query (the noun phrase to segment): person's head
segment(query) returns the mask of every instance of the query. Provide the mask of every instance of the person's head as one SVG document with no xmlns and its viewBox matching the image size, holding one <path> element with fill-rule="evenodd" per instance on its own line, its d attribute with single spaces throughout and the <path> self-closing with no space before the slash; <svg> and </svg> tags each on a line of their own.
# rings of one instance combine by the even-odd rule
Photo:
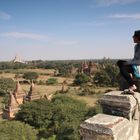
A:
<svg viewBox="0 0 140 140">
<path fill-rule="evenodd" d="M 134 43 L 140 43 L 140 30 L 136 30 L 138 31 L 135 31 L 133 37 Z"/>
</svg>

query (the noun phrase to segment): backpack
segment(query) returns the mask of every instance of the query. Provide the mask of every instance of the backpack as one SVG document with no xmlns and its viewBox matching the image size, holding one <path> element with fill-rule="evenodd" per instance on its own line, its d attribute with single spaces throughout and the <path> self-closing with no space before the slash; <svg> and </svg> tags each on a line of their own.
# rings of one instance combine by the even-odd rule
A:
<svg viewBox="0 0 140 140">
<path fill-rule="evenodd" d="M 133 72 L 134 70 L 134 75 L 136 78 L 140 78 L 140 65 L 133 64 L 132 66 Z"/>
</svg>

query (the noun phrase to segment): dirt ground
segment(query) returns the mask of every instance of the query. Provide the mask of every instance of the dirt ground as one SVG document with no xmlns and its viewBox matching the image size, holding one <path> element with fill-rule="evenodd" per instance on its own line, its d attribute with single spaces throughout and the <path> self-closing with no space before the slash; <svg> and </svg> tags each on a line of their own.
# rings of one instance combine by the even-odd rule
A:
<svg viewBox="0 0 140 140">
<path fill-rule="evenodd" d="M 45 82 L 46 81 L 50 78 L 56 78 L 58 82 L 57 84 L 53 85 L 35 85 L 35 91 L 43 97 L 45 95 L 49 97 L 51 97 L 57 92 L 61 91 L 62 89 L 62 84 L 65 80 L 66 82 L 64 89 L 65 87 L 65 90 L 70 89 L 70 92 L 67 93 L 67 95 L 75 99 L 82 100 L 86 102 L 88 106 L 95 106 L 98 99 L 98 97 L 94 95 L 82 96 L 80 96 L 76 93 L 78 93 L 79 87 L 72 87 L 71 84 L 72 84 L 74 79 L 73 78 L 57 77 L 53 76 L 54 72 L 54 70 L 38 69 L 24 69 L 22 70 L 18 70 L 19 74 L 21 71 L 21 73 L 29 71 L 33 71 L 38 73 L 39 75 L 38 81 L 40 80 Z M 21 78 L 15 79 L 15 74 L 13 73 L 2 73 L 1 75 L 0 73 L 0 77 L 11 78 L 16 81 L 17 80 L 21 81 L 25 79 Z M 30 88 L 30 84 L 22 84 L 21 86 L 23 90 L 26 94 L 29 92 Z M 97 88 L 96 91 L 102 93 L 104 93 L 108 88 L 106 87 L 104 88 Z"/>
</svg>

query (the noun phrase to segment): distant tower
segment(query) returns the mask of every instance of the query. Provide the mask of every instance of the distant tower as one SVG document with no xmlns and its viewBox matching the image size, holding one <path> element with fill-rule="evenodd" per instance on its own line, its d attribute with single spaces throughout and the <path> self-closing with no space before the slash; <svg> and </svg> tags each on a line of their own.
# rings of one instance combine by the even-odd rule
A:
<svg viewBox="0 0 140 140">
<path fill-rule="evenodd" d="M 88 65 L 86 61 L 84 61 L 84 63 L 82 65 L 83 69 L 87 69 L 88 67 Z"/>
<path fill-rule="evenodd" d="M 84 61 L 81 66 L 81 73 L 85 73 L 85 70 L 88 69 L 88 66 L 86 61 Z"/>
<path fill-rule="evenodd" d="M 26 101 L 30 101 L 34 100 L 39 99 L 41 98 L 38 92 L 36 91 L 35 86 L 33 82 L 33 80 L 30 87 L 30 89 L 27 96 L 26 96 L 24 100 Z"/>
<path fill-rule="evenodd" d="M 7 106 L 5 106 L 5 108 L 3 110 L 3 118 L 5 119 L 9 119 L 9 120 L 14 118 L 16 113 L 17 113 L 19 109 L 19 105 L 15 99 L 14 95 L 11 93 L 9 95 L 9 102 Z"/>
<path fill-rule="evenodd" d="M 25 63 L 20 57 L 19 55 L 16 55 L 13 61 L 14 63 L 18 62 L 19 63 Z"/>
<path fill-rule="evenodd" d="M 83 62 L 85 63 L 82 63 L 81 73 L 83 73 L 89 75 L 89 69 L 88 65 L 86 61 Z"/>
<path fill-rule="evenodd" d="M 93 63 L 91 60 L 89 63 L 89 73 L 90 75 L 94 74 L 98 71 L 99 67 L 98 69 L 98 64 L 97 63 Z"/>
<path fill-rule="evenodd" d="M 91 75 L 93 67 L 93 62 L 91 61 L 89 61 L 88 67 L 88 71 L 89 73 L 87 74 Z"/>
<path fill-rule="evenodd" d="M 24 91 L 23 91 L 19 82 L 18 80 L 16 84 L 16 88 L 13 93 L 13 94 L 18 104 L 22 104 L 23 102 L 23 98 L 25 95 Z"/>
<path fill-rule="evenodd" d="M 69 73 L 72 74 L 72 75 L 77 74 L 78 70 L 77 68 L 76 68 L 72 65 L 71 65 L 68 70 L 69 70 Z"/>
<path fill-rule="evenodd" d="M 65 79 L 62 83 L 62 87 L 61 92 L 64 93 L 66 91 L 65 86 L 66 88 L 67 81 Z"/>
</svg>

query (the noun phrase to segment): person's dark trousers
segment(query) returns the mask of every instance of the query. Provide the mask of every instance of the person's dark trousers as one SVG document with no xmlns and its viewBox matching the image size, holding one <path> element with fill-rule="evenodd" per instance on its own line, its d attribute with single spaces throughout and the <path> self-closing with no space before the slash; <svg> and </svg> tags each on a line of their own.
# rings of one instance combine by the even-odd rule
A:
<svg viewBox="0 0 140 140">
<path fill-rule="evenodd" d="M 133 76 L 134 72 L 132 66 L 133 65 L 128 65 L 127 62 L 128 61 L 120 60 L 117 62 L 117 64 L 120 70 L 120 74 L 124 77 L 131 87 L 134 83 L 134 82 L 131 75 L 130 76 L 130 72 Z"/>
</svg>

